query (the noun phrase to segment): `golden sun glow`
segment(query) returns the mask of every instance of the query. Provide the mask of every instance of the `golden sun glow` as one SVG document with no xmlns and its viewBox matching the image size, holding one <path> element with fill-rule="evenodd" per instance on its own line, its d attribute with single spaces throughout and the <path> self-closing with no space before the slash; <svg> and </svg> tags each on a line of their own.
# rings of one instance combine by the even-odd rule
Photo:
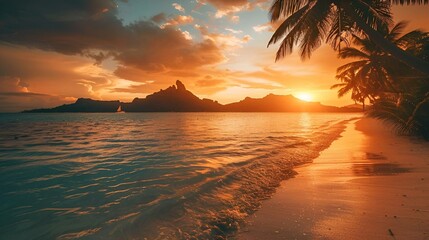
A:
<svg viewBox="0 0 429 240">
<path fill-rule="evenodd" d="M 304 101 L 309 102 L 313 100 L 313 96 L 311 94 L 307 93 L 299 93 L 295 94 L 295 97 L 299 99 Z"/>
</svg>

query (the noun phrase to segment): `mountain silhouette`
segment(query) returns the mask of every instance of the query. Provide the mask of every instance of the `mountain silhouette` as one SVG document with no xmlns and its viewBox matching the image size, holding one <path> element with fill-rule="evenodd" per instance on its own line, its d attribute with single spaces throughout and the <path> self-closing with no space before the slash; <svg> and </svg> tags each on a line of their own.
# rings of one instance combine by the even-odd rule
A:
<svg viewBox="0 0 429 240">
<path fill-rule="evenodd" d="M 117 112 L 119 109 L 126 112 L 357 112 L 362 111 L 358 108 L 338 107 L 323 105 L 317 102 L 306 102 L 298 99 L 291 95 L 278 95 L 270 94 L 262 98 L 253 98 L 247 97 L 241 101 L 224 105 L 209 99 L 200 99 L 191 92 L 187 90 L 185 86 L 181 81 L 177 80 L 176 84 L 142 98 L 135 98 L 131 103 L 123 103 L 119 101 L 101 101 L 83 98 L 79 98 L 74 104 L 67 104 L 49 109 L 36 109 L 23 112 Z"/>
<path fill-rule="evenodd" d="M 122 103 L 122 110 L 129 112 L 211 112 L 222 111 L 222 105 L 215 101 L 208 99 L 201 99 L 196 96 L 191 92 L 187 90 L 185 86 L 181 81 L 177 80 L 176 82 L 176 86 L 171 86 L 166 89 L 152 94 L 143 99 L 136 98 L 130 103 Z"/>
<path fill-rule="evenodd" d="M 316 102 L 306 102 L 298 99 L 291 95 L 279 95 L 269 94 L 263 98 L 257 99 L 248 97 L 243 100 L 242 101 L 225 105 L 225 107 L 228 111 L 243 112 L 339 112 L 343 109 L 336 107 L 330 106 L 326 106 Z"/>
<path fill-rule="evenodd" d="M 79 98 L 75 103 L 71 104 L 66 104 L 56 107 L 48 109 L 37 109 L 25 111 L 23 112 L 28 113 L 41 112 L 39 113 L 48 112 L 103 112 L 115 112 L 120 108 L 121 104 L 119 100 L 111 101 L 104 101 L 94 100 L 86 98 Z"/>
</svg>

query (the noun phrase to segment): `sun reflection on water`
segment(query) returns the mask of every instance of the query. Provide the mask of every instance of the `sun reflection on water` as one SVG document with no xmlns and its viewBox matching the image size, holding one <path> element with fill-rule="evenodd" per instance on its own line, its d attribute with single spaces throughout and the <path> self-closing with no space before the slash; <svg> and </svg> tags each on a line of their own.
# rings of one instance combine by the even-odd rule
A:
<svg viewBox="0 0 429 240">
<path fill-rule="evenodd" d="M 105 238 L 120 237 L 123 232 L 135 232 L 142 226 L 150 227 L 163 222 L 174 221 L 186 214 L 194 215 L 189 219 L 199 219 L 201 224 L 209 224 L 206 220 L 208 212 L 221 213 L 223 208 L 240 199 L 245 199 L 249 207 L 254 205 L 256 189 L 266 183 L 269 189 L 276 185 L 271 182 L 281 181 L 273 178 L 282 175 L 277 161 L 287 161 L 281 166 L 288 168 L 289 162 L 305 159 L 304 155 L 310 153 L 311 139 L 317 128 L 325 128 L 347 117 L 343 115 L 286 113 L 149 113 L 145 114 L 44 114 L 20 115 L 17 121 L 15 115 L 0 118 L 2 129 L 0 133 L 1 195 L 2 203 L 0 209 L 5 219 L 9 219 L 0 229 L 6 238 L 13 235 L 16 239 L 41 236 L 52 238 L 83 234 Z M 191 210 L 190 206 L 196 207 L 198 200 L 209 205 Z M 291 154 L 277 156 L 290 148 Z M 23 237 L 16 236 L 16 232 L 21 232 Z"/>
</svg>

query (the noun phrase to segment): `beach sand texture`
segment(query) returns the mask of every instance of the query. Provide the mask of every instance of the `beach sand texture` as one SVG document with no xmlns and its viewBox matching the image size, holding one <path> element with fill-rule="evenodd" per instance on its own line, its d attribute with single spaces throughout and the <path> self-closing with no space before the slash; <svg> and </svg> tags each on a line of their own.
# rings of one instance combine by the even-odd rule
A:
<svg viewBox="0 0 429 240">
<path fill-rule="evenodd" d="M 337 140 L 312 163 L 297 168 L 298 176 L 283 182 L 273 197 L 262 204 L 261 209 L 247 219 L 247 224 L 238 235 L 238 239 L 399 239 L 429 239 L 429 143 L 396 135 L 378 120 L 364 118 L 355 122 L 349 123 L 341 138 Z"/>
</svg>

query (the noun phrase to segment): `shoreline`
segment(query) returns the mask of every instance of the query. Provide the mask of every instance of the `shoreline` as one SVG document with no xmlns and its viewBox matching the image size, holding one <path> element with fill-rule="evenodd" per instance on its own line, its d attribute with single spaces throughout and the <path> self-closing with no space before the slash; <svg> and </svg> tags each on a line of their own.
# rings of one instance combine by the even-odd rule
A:
<svg viewBox="0 0 429 240">
<path fill-rule="evenodd" d="M 248 217 L 245 225 L 237 235 L 238 239 L 393 239 L 429 239 L 429 143 L 405 137 L 397 136 L 378 120 L 363 118 L 348 123 L 340 138 L 336 140 L 311 163 L 293 168 L 299 173 L 295 177 L 283 182 L 271 199 L 265 201 L 256 213 Z"/>
</svg>

